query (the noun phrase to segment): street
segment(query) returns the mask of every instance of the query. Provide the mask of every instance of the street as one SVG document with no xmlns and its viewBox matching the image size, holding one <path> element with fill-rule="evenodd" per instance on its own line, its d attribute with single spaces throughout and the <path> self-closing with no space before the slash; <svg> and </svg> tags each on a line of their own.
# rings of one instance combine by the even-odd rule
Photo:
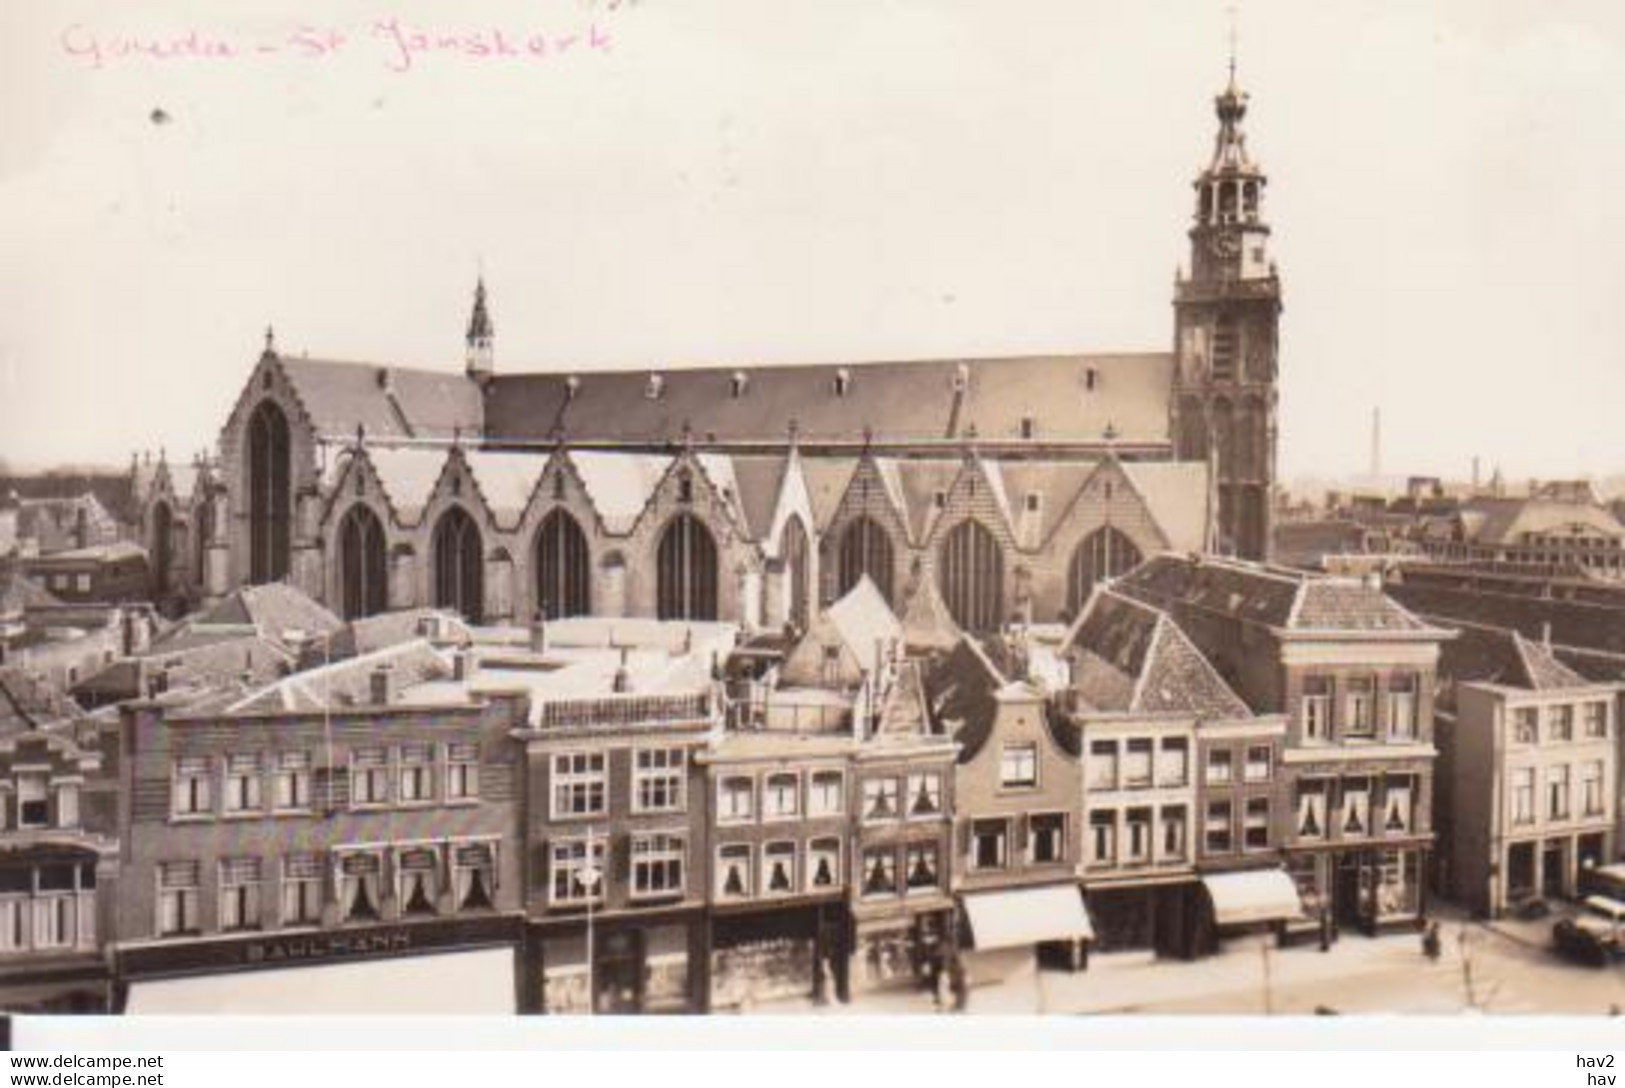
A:
<svg viewBox="0 0 1625 1088">
<path fill-rule="evenodd" d="M 1436 963 L 1423 957 L 1419 935 L 1411 932 L 1374 937 L 1347 933 L 1324 954 L 1313 943 L 1281 950 L 1255 937 L 1234 938 L 1213 956 L 1193 962 L 1155 959 L 1143 952 L 1091 956 L 1088 970 L 1073 974 L 1028 968 L 1014 971 L 999 983 L 974 986 L 966 1010 L 975 1014 L 1147 1014 L 1312 1015 L 1318 1013 L 1444 1015 L 1463 1013 L 1497 1015 L 1565 1014 L 1602 1016 L 1625 1006 L 1625 965 L 1596 968 L 1570 963 L 1551 953 L 1549 938 L 1551 922 L 1485 924 L 1442 919 L 1443 952 Z M 777 1003 L 753 1010 L 762 1013 L 822 1012 L 828 1014 L 935 1013 L 929 993 L 907 992 L 862 996 L 847 1005 L 816 1008 L 807 1002 Z M 1461 933 L 1468 934 L 1464 955 Z"/>
</svg>

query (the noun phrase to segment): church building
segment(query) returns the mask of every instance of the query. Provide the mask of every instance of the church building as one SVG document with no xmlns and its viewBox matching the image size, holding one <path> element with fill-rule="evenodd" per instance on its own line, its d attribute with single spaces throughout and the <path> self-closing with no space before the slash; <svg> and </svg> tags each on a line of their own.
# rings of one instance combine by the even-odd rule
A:
<svg viewBox="0 0 1625 1088">
<path fill-rule="evenodd" d="M 1261 207 L 1266 178 L 1247 151 L 1242 126 L 1248 100 L 1233 77 L 1216 102 L 1219 127 L 1211 160 L 1196 179 L 1190 265 L 1176 283 L 1172 351 L 660 370 L 508 373 L 497 365 L 490 301 L 483 281 L 476 288 L 461 372 L 289 357 L 271 336 L 223 427 L 206 494 L 181 520 L 196 529 L 184 549 L 166 541 L 173 579 L 212 599 L 243 585 L 289 580 L 348 618 L 419 605 L 456 609 L 471 621 L 499 624 L 583 614 L 733 621 L 755 628 L 807 627 L 810 616 L 867 577 L 899 615 L 926 586 L 964 630 L 988 632 L 1014 620 L 1055 623 L 1075 616 L 1095 584 L 1164 549 L 1267 558 L 1276 457 L 1277 331 L 1282 298 Z M 145 526 L 173 526 L 180 511 L 146 511 Z M 150 504 L 173 501 L 164 489 L 152 489 Z"/>
</svg>

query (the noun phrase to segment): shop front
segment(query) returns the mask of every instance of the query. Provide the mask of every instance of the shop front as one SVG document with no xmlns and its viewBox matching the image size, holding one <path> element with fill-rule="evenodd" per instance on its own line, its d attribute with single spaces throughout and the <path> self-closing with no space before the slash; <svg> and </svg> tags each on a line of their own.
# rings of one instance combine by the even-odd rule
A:
<svg viewBox="0 0 1625 1088">
<path fill-rule="evenodd" d="M 1214 945 L 1226 938 L 1248 934 L 1272 934 L 1279 940 L 1287 936 L 1287 927 L 1304 922 L 1305 916 L 1299 889 L 1292 876 L 1283 868 L 1262 868 L 1242 871 L 1205 873 L 1200 880 L 1206 897 L 1207 919 L 1214 935 Z"/>
<path fill-rule="evenodd" d="M 1287 871 L 1298 891 L 1303 916 L 1288 923 L 1288 934 L 1323 933 L 1326 940 L 1334 939 L 1346 928 L 1371 935 L 1390 930 L 1418 927 L 1426 917 L 1427 900 L 1424 879 L 1428 852 L 1425 844 L 1412 844 L 1296 852 L 1288 859 Z"/>
<path fill-rule="evenodd" d="M 1189 958 L 1200 953 L 1203 945 L 1202 920 L 1199 908 L 1200 886 L 1190 875 L 1183 874 L 1168 880 L 1130 880 L 1114 883 L 1086 880 L 1086 900 L 1094 934 L 1091 950 L 1102 953 L 1148 951 L 1164 957 Z"/>
<path fill-rule="evenodd" d="M 531 976 L 527 983 L 527 1010 L 561 1015 L 652 1013 L 684 1013 L 704 1010 L 705 958 L 704 924 L 697 910 L 654 917 L 618 915 L 593 920 L 590 927 L 584 915 L 532 927 L 529 937 Z"/>
<path fill-rule="evenodd" d="M 118 949 L 115 958 L 123 1013 L 138 1015 L 230 1014 L 235 1015 L 388 1015 L 513 1014 L 518 996 L 518 927 L 516 918 L 501 917 L 472 921 L 371 927 L 152 944 Z"/>
<path fill-rule="evenodd" d="M 747 1010 L 764 1002 L 797 998 L 826 1002 L 843 999 L 848 992 L 847 936 L 850 928 L 844 901 L 835 896 L 816 903 L 784 904 L 758 904 L 734 909 L 718 908 L 711 919 L 711 1010 Z"/>
<path fill-rule="evenodd" d="M 853 922 L 849 974 L 851 992 L 858 993 L 932 986 L 951 958 L 957 955 L 956 928 L 956 908 L 945 895 L 918 910 L 860 916 Z"/>
<path fill-rule="evenodd" d="M 1083 969 L 1087 963 L 1087 948 L 1096 935 L 1078 885 L 1068 884 L 963 894 L 961 902 L 965 925 L 960 946 L 962 959 L 971 985 L 996 983 L 1037 968 Z"/>
</svg>

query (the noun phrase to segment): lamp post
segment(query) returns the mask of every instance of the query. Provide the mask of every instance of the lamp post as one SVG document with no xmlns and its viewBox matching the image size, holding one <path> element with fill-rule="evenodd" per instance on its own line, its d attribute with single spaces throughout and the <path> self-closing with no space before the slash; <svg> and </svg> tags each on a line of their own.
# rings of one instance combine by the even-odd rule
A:
<svg viewBox="0 0 1625 1088">
<path fill-rule="evenodd" d="M 587 893 L 586 904 L 586 948 L 585 952 L 587 976 L 587 1015 L 594 1015 L 596 1002 L 595 985 L 594 914 L 593 907 L 596 891 L 603 874 L 595 862 L 595 840 L 590 827 L 586 835 L 586 863 L 577 875 Z"/>
</svg>

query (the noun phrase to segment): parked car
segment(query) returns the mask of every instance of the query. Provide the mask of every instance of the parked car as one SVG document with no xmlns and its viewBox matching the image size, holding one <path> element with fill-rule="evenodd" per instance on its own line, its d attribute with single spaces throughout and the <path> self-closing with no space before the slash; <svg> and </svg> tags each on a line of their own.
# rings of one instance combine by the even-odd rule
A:
<svg viewBox="0 0 1625 1088">
<path fill-rule="evenodd" d="M 1558 952 L 1572 959 L 1598 966 L 1605 965 L 1615 958 L 1625 954 L 1625 903 L 1605 896 L 1593 895 L 1583 900 L 1580 910 L 1574 917 L 1561 920 L 1553 926 L 1554 945 Z"/>
</svg>

